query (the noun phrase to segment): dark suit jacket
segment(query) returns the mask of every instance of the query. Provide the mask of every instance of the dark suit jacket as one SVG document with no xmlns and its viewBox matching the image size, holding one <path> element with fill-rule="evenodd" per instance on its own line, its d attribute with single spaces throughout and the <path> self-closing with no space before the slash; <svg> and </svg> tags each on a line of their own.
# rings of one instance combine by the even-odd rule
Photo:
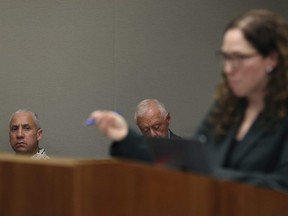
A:
<svg viewBox="0 0 288 216">
<path fill-rule="evenodd" d="M 214 130 L 203 123 L 199 128 L 195 136 L 204 142 L 207 150 L 208 155 L 214 167 L 216 176 L 224 179 L 241 181 L 260 186 L 268 187 L 277 190 L 288 190 L 288 117 L 279 121 L 275 119 L 270 121 L 269 124 L 263 124 L 264 120 L 264 116 L 260 114 L 244 138 L 239 142 L 235 142 L 236 133 L 239 125 L 235 125 L 228 133 L 222 142 L 216 144 L 214 141 Z"/>
<path fill-rule="evenodd" d="M 177 139 L 181 138 L 181 137 L 175 134 L 169 129 L 170 133 L 170 138 L 173 139 Z"/>
<path fill-rule="evenodd" d="M 234 140 L 238 125 L 231 129 L 223 142 L 216 144 L 213 138 L 213 128 L 207 128 L 205 124 L 201 124 L 195 136 L 204 142 L 207 149 L 207 153 L 214 167 L 215 175 L 220 178 L 239 181 L 283 191 L 288 189 L 288 117 L 277 123 L 276 119 L 264 127 L 261 122 L 264 118 L 260 115 L 251 128 L 244 139 L 233 148 L 230 147 L 235 144 Z M 155 161 L 143 137 L 130 130 L 128 136 L 122 141 L 113 144 L 111 148 L 111 155 L 149 162 Z"/>
</svg>

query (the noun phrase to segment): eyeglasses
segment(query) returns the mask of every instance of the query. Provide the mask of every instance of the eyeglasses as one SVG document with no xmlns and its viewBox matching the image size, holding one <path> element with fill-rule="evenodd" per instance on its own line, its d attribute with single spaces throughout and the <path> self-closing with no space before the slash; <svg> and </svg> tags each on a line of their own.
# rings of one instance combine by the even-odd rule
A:
<svg viewBox="0 0 288 216">
<path fill-rule="evenodd" d="M 222 51 L 218 51 L 216 54 L 219 58 L 221 62 L 221 66 L 223 67 L 227 62 L 229 62 L 233 68 L 238 68 L 242 66 L 244 62 L 245 61 L 249 59 L 254 57 L 259 56 L 259 53 L 242 54 L 243 53 L 231 53 L 233 54 L 226 53 Z"/>
</svg>

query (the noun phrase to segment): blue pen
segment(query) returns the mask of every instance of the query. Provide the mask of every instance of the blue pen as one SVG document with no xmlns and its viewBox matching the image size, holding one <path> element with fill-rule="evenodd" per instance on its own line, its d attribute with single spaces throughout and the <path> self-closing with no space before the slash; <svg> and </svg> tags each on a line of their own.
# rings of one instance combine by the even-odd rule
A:
<svg viewBox="0 0 288 216">
<path fill-rule="evenodd" d="M 90 126 L 95 125 L 96 121 L 96 120 L 92 118 L 88 118 L 88 119 L 84 121 L 84 125 L 86 126 Z"/>
<path fill-rule="evenodd" d="M 84 123 L 85 126 L 91 126 L 96 124 L 96 120 L 93 118 L 89 118 L 85 120 Z M 120 115 L 121 115 L 119 111 L 113 111 L 116 113 Z"/>
</svg>

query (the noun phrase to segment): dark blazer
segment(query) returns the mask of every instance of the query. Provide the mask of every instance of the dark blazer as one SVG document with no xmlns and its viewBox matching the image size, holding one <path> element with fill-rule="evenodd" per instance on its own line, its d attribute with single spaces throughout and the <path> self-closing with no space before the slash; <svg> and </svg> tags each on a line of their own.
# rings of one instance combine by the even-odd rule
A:
<svg viewBox="0 0 288 216">
<path fill-rule="evenodd" d="M 130 129 L 129 130 L 128 135 L 121 141 L 112 143 L 111 147 L 110 148 L 110 154 L 111 156 L 120 157 L 127 159 L 131 159 L 145 162 L 150 163 L 154 162 L 155 160 L 152 155 L 147 144 L 144 136 L 137 134 L 134 130 Z"/>
<path fill-rule="evenodd" d="M 204 122 L 199 128 L 195 135 L 199 139 L 204 142 L 207 150 L 207 153 L 214 167 L 216 176 L 224 179 L 241 181 L 260 186 L 268 187 L 277 190 L 288 190 L 288 117 L 280 121 L 275 119 L 263 125 L 264 117 L 260 114 L 244 138 L 239 142 L 235 142 L 236 133 L 239 125 L 235 125 L 228 133 L 222 142 L 216 144 L 214 141 L 213 130 L 214 129 L 207 127 Z"/>
<path fill-rule="evenodd" d="M 209 128 L 205 124 L 201 124 L 194 136 L 199 139 L 205 144 L 208 156 L 214 167 L 216 177 L 229 180 L 234 180 L 244 182 L 255 185 L 271 188 L 275 190 L 288 190 L 288 117 L 280 121 L 273 121 L 265 126 L 262 125 L 263 116 L 260 115 L 254 123 L 247 134 L 241 142 L 235 144 L 234 140 L 238 128 L 238 124 L 230 130 L 224 140 L 217 144 L 213 140 L 213 128 Z M 153 162 L 154 160 L 145 141 L 145 138 L 130 130 L 127 137 L 123 141 L 114 143 L 111 148 L 111 155 L 149 162 Z"/>
<path fill-rule="evenodd" d="M 169 129 L 170 133 L 170 138 L 173 139 L 180 139 L 181 137 L 175 134 Z"/>
</svg>

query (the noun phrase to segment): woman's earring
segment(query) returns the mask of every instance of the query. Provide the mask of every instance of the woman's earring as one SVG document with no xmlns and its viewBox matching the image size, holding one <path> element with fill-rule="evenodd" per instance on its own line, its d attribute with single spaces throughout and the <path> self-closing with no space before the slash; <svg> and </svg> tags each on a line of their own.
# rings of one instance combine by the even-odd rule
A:
<svg viewBox="0 0 288 216">
<path fill-rule="evenodd" d="M 273 69 L 273 67 L 271 66 L 267 66 L 266 69 L 266 73 L 271 73 Z"/>
</svg>

